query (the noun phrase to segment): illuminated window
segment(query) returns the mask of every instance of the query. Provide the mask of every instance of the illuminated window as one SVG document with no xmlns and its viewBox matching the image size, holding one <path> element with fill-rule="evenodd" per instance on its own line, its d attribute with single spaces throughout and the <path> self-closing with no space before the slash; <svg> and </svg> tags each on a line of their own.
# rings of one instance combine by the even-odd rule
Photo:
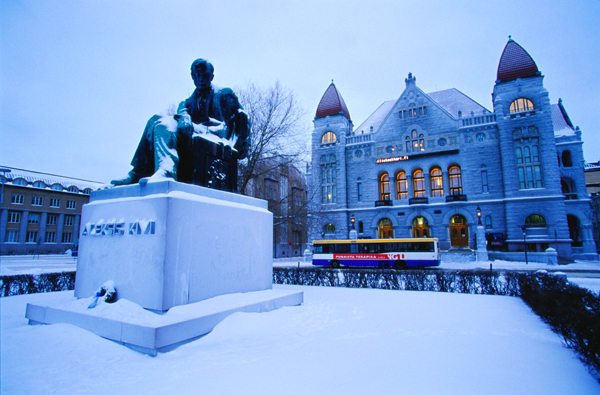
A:
<svg viewBox="0 0 600 395">
<path fill-rule="evenodd" d="M 527 228 L 546 227 L 546 223 L 545 218 L 537 214 L 533 214 L 533 215 L 528 216 L 525 221 L 525 224 Z"/>
<path fill-rule="evenodd" d="M 443 190 L 442 171 L 438 168 L 439 169 L 434 169 L 432 170 L 430 175 L 431 181 L 431 193 L 432 197 L 436 197 L 443 196 L 444 192 Z"/>
<path fill-rule="evenodd" d="M 458 166 L 450 167 L 449 174 L 449 179 L 450 195 L 462 195 L 462 181 L 461 170 Z"/>
<path fill-rule="evenodd" d="M 380 200 L 391 200 L 389 175 L 385 172 L 380 178 Z"/>
<path fill-rule="evenodd" d="M 411 135 L 406 137 L 406 148 L 407 152 L 417 152 L 424 151 L 424 135 L 422 134 L 418 134 L 417 130 L 412 130 Z"/>
<path fill-rule="evenodd" d="M 327 235 L 331 235 L 335 234 L 335 228 L 333 224 L 329 223 L 330 224 L 325 225 L 323 229 L 323 233 Z"/>
<path fill-rule="evenodd" d="M 418 170 L 414 172 L 413 177 L 413 183 L 414 197 L 425 197 L 425 190 L 424 173 L 420 170 Z"/>
<path fill-rule="evenodd" d="M 511 104 L 509 109 L 510 113 L 514 113 L 519 112 L 533 110 L 534 108 L 533 102 L 531 100 L 524 98 L 519 98 L 514 101 Z"/>
<path fill-rule="evenodd" d="M 408 197 L 407 184 L 407 180 L 405 172 L 401 172 L 397 174 L 396 179 L 397 199 L 400 200 L 407 199 Z"/>
<path fill-rule="evenodd" d="M 331 143 L 335 143 L 337 140 L 335 133 L 329 131 L 325 133 L 324 133 L 322 137 L 321 142 L 323 144 Z"/>
</svg>

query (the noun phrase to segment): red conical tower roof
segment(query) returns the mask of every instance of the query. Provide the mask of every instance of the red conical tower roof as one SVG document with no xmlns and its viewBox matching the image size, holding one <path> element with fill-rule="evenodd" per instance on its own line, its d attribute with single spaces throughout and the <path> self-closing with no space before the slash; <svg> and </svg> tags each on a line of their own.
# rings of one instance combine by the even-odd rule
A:
<svg viewBox="0 0 600 395">
<path fill-rule="evenodd" d="M 336 87 L 332 80 L 332 82 L 324 94 L 318 106 L 316 113 L 316 118 L 324 117 L 330 115 L 334 115 L 343 114 L 347 119 L 351 119 L 349 112 L 344 101 L 342 97 L 339 93 Z"/>
<path fill-rule="evenodd" d="M 534 76 L 540 73 L 536 64 L 530 55 L 518 44 L 509 37 L 509 40 L 504 49 L 498 66 L 497 75 L 497 81 L 501 82 L 505 82 L 517 79 L 518 78 L 524 78 Z"/>
</svg>

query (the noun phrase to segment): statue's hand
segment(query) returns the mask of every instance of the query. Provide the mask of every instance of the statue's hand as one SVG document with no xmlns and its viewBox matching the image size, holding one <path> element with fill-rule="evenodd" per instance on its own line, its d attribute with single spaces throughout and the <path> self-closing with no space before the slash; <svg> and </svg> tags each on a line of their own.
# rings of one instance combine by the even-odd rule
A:
<svg viewBox="0 0 600 395">
<path fill-rule="evenodd" d="M 191 118 L 189 114 L 185 113 L 184 113 L 179 116 L 177 130 L 182 133 L 190 137 L 191 137 L 194 131 Z"/>
</svg>

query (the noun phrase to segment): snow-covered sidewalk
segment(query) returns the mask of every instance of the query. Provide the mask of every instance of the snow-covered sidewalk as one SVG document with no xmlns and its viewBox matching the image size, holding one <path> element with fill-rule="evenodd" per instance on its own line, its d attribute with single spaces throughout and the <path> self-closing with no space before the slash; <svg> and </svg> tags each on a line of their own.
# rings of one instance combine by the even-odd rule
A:
<svg viewBox="0 0 600 395">
<path fill-rule="evenodd" d="M 562 345 L 559 338 L 518 298 L 509 297 L 420 292 L 315 287 L 279 286 L 275 289 L 300 289 L 306 294 L 303 306 L 285 308 L 267 313 L 237 313 L 224 320 L 209 335 L 154 358 L 148 357 L 70 325 L 28 326 L 24 316 L 26 302 L 52 299 L 58 301 L 72 298 L 72 292 L 15 296 L 1 299 L 1 392 L 8 394 L 48 393 L 69 394 L 165 394 L 370 394 L 374 393 L 439 394 L 599 394 L 600 386 L 573 352 Z"/>
</svg>

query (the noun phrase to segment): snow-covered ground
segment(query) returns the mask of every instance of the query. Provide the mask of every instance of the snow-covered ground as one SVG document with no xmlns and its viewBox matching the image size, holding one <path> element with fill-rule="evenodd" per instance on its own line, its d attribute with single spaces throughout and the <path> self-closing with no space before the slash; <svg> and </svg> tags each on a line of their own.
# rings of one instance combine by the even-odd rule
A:
<svg viewBox="0 0 600 395">
<path fill-rule="evenodd" d="M 29 326 L 24 316 L 26 303 L 44 300 L 60 302 L 73 298 L 72 291 L 1 298 L 1 394 L 165 394 L 388 394 L 395 393 L 418 394 L 599 394 L 600 386 L 572 351 L 562 345 L 560 340 L 519 298 L 509 297 L 419 292 L 316 287 L 280 286 L 276 289 L 299 289 L 305 292 L 305 304 L 265 313 L 237 313 L 224 320 L 208 335 L 153 358 L 136 352 L 71 325 Z"/>
</svg>

